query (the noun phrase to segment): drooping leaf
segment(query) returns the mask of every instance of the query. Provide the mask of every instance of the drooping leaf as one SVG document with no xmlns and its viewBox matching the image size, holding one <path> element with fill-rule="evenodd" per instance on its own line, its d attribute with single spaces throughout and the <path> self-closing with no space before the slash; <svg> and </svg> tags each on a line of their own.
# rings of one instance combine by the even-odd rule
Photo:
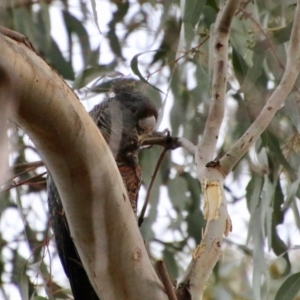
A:
<svg viewBox="0 0 300 300">
<path fill-rule="evenodd" d="M 174 252 L 172 252 L 166 248 L 165 248 L 163 252 L 163 260 L 166 266 L 168 272 L 171 279 L 172 280 L 176 280 L 174 279 L 178 278 L 178 272 L 177 263 L 174 256 Z"/>
<path fill-rule="evenodd" d="M 286 276 L 290 273 L 291 269 L 291 264 L 288 253 L 289 248 L 288 247 L 280 237 L 277 232 L 275 227 L 273 224 L 272 233 L 272 249 L 277 256 L 283 256 L 281 257 L 285 260 L 286 264 L 285 270 L 280 275 L 280 277 Z"/>
<path fill-rule="evenodd" d="M 271 31 L 273 39 L 274 39 L 275 43 L 282 44 L 288 41 L 289 41 L 292 28 L 293 24 L 293 22 L 290 22 L 287 26 L 277 29 Z"/>
<path fill-rule="evenodd" d="M 295 171 L 290 165 L 284 156 L 280 147 L 279 141 L 275 135 L 269 131 L 265 131 L 261 136 L 262 141 L 264 145 L 268 148 L 270 152 L 273 156 L 285 169 L 290 175 L 293 179 L 294 177 Z"/>
<path fill-rule="evenodd" d="M 255 208 L 259 203 L 261 194 L 263 183 L 263 177 L 256 174 L 252 174 L 251 179 L 248 184 L 246 190 L 246 194 L 247 206 L 250 213 L 251 215 Z"/>
<path fill-rule="evenodd" d="M 111 49 L 116 56 L 123 59 L 122 48 L 116 31 L 116 27 L 117 23 L 125 21 L 124 20 L 124 18 L 128 11 L 129 7 L 129 2 L 127 1 L 123 1 L 125 2 L 116 2 L 117 6 L 117 10 L 113 13 L 113 16 L 111 20 L 108 25 L 109 29 L 107 36 Z"/>
<path fill-rule="evenodd" d="M 81 72 L 78 75 L 75 79 L 73 84 L 73 88 L 75 89 L 79 89 L 86 86 L 87 85 L 97 78 L 101 78 L 102 76 L 109 75 L 107 76 L 112 75 L 112 71 L 113 72 L 116 65 L 114 62 L 113 64 L 107 65 L 101 65 L 90 67 L 85 69 Z M 92 88 L 93 92 L 99 90 L 99 86 L 97 85 Z"/>
<path fill-rule="evenodd" d="M 288 97 L 285 102 L 284 111 L 285 111 L 287 116 L 288 116 L 295 127 L 297 130 L 299 134 L 300 132 L 300 115 L 299 108 L 297 102 L 297 94 L 295 93 L 291 93 Z"/>
<path fill-rule="evenodd" d="M 51 42 L 51 46 L 46 53 L 46 55 L 50 64 L 51 64 L 53 68 L 57 70 L 58 72 L 64 79 L 69 80 L 73 80 L 74 78 L 74 73 L 73 68 L 71 62 L 66 60 L 63 55 L 56 42 L 52 39 Z"/>
<path fill-rule="evenodd" d="M 63 13 L 63 17 L 65 21 L 67 30 L 70 39 L 72 34 L 76 34 L 79 40 L 82 53 L 82 57 L 84 64 L 85 68 L 88 64 L 90 55 L 91 55 L 91 48 L 89 39 L 89 35 L 86 29 L 81 21 L 73 15 L 69 13 L 70 12 L 64 10 Z"/>
<path fill-rule="evenodd" d="M 197 245 L 200 243 L 202 236 L 203 230 L 206 224 L 203 213 L 200 206 L 201 194 L 200 184 L 197 178 L 193 178 L 189 173 L 185 172 L 181 176 L 186 182 L 188 191 L 190 192 L 190 197 L 189 195 L 190 200 L 187 204 L 186 207 L 188 214 L 185 219 L 187 223 L 187 228 L 188 236 L 193 237 Z"/>
<path fill-rule="evenodd" d="M 179 176 L 176 176 L 176 177 L 168 182 L 168 191 L 170 198 L 171 201 L 174 206 L 175 209 L 179 211 L 179 212 L 184 210 L 188 200 L 188 198 L 185 193 L 187 192 L 187 188 L 185 180 Z"/>
<path fill-rule="evenodd" d="M 15 250 L 13 253 L 12 268 L 13 266 L 12 278 L 12 282 L 15 283 L 18 288 L 21 295 L 22 299 L 27 300 L 29 300 L 29 296 L 32 292 L 32 285 L 28 282 L 30 282 L 28 277 L 26 274 L 26 270 L 27 260 L 23 257 Z M 30 288 L 31 285 L 31 290 Z"/>
<path fill-rule="evenodd" d="M 251 90 L 255 84 L 256 84 L 263 72 L 263 63 L 265 59 L 266 53 L 266 51 L 259 45 L 257 45 L 254 52 L 252 60 L 252 65 L 248 70 L 245 78 L 241 87 L 241 89 L 244 93 L 251 92 Z"/>
<path fill-rule="evenodd" d="M 247 72 L 248 70 L 248 66 L 244 59 L 237 50 L 233 47 L 232 52 L 232 62 L 235 73 L 241 87 L 246 77 Z"/>
<path fill-rule="evenodd" d="M 140 72 L 138 65 L 138 60 L 139 56 L 140 56 L 146 53 L 153 52 L 155 51 L 146 51 L 141 53 L 140 53 L 136 55 L 131 59 L 130 66 L 134 74 L 138 76 L 140 79 L 140 80 L 161 93 L 164 94 L 164 92 L 158 88 L 151 84 L 144 78 Z"/>
<path fill-rule="evenodd" d="M 97 9 L 96 2 L 95 0 L 91 0 L 91 2 L 92 10 L 95 22 L 96 25 L 100 33 L 101 33 L 101 31 L 99 25 L 98 18 Z"/>
<path fill-rule="evenodd" d="M 295 297 L 300 290 L 300 272 L 298 272 L 288 277 L 285 281 L 281 286 L 278 291 L 275 297 L 275 300 L 291 300 L 295 299 Z"/>
<path fill-rule="evenodd" d="M 183 20 L 184 23 L 189 23 L 193 26 L 195 26 L 197 22 L 198 22 L 201 15 L 203 9 L 206 3 L 206 0 L 189 0 L 185 1 L 184 15 Z"/>
</svg>

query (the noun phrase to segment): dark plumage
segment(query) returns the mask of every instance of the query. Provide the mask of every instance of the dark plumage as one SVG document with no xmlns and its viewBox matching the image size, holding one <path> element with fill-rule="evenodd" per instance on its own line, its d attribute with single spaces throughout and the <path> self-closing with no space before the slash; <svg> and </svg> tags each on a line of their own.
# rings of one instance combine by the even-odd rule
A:
<svg viewBox="0 0 300 300">
<path fill-rule="evenodd" d="M 118 81 L 114 89 L 114 95 L 93 108 L 90 112 L 90 115 L 97 125 L 110 148 L 115 158 L 119 170 L 124 182 L 133 209 L 136 214 L 138 194 L 141 182 L 141 169 L 138 162 L 138 158 L 139 142 L 142 135 L 153 132 L 157 117 L 157 110 L 153 103 L 146 96 L 133 89 L 132 85 L 126 80 Z M 94 291 L 83 268 L 74 244 L 71 238 L 66 218 L 61 201 L 60 196 L 50 175 L 48 178 L 48 201 L 51 223 L 56 241 L 58 253 L 62 263 L 64 270 L 70 281 L 71 287 L 75 300 L 95 300 L 99 298 Z"/>
</svg>

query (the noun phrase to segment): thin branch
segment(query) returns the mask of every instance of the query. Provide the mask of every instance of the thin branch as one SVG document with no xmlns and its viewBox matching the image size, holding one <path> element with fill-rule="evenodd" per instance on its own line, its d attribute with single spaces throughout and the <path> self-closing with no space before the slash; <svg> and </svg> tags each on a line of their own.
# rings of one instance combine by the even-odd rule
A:
<svg viewBox="0 0 300 300">
<path fill-rule="evenodd" d="M 9 168 L 8 173 L 12 173 L 15 174 L 8 179 L 2 184 L 0 185 L 7 185 L 8 183 L 9 182 L 18 177 L 20 177 L 20 176 L 36 169 L 39 167 L 44 166 L 44 163 L 41 161 L 36 161 L 38 162 L 26 163 L 20 164 L 13 166 Z"/>
<path fill-rule="evenodd" d="M 190 153 L 190 154 L 195 155 L 196 149 L 197 151 L 197 146 L 193 144 L 193 143 L 186 139 L 182 137 L 179 137 L 177 141 L 178 145 Z"/>
<path fill-rule="evenodd" d="M 292 89 L 299 74 L 300 70 L 300 44 L 299 40 L 300 34 L 300 1 L 298 0 L 295 15 L 288 51 L 286 68 L 280 83 L 271 96 L 255 121 L 244 134 L 225 155 L 220 161 L 220 164 L 224 174 L 228 174 L 235 165 L 256 141 L 269 124 L 277 111 L 281 106 Z"/>
<path fill-rule="evenodd" d="M 182 137 L 173 137 L 169 135 L 169 131 L 166 136 L 165 134 L 160 132 L 156 132 L 155 134 L 150 137 L 145 138 L 141 143 L 142 148 L 143 147 L 147 147 L 155 145 L 158 145 L 168 149 L 169 150 L 173 150 L 178 148 L 181 147 L 183 148 L 191 154 L 194 155 L 197 148 L 193 143 L 186 139 Z"/>
<path fill-rule="evenodd" d="M 27 184 L 31 184 L 32 183 L 31 181 L 35 179 L 39 178 L 47 174 L 47 171 L 44 172 L 35 176 L 31 177 L 30 178 L 19 182 L 9 186 L 0 191 L 1 193 L 4 192 L 5 192 L 12 189 L 13 188 L 15 188 L 19 186 Z M 34 182 L 34 184 L 40 183 L 42 182 Z"/>
<path fill-rule="evenodd" d="M 151 180 L 148 188 L 145 201 L 140 215 L 138 221 L 138 225 L 140 228 L 144 220 L 144 216 L 149 202 L 150 196 L 150 195 L 154 182 L 155 179 L 160 166 L 165 155 L 168 150 L 167 148 L 164 148 L 162 152 L 161 153 L 156 165 L 153 175 L 151 176 Z"/>
<path fill-rule="evenodd" d="M 158 273 L 159 274 L 165 288 L 169 300 L 177 300 L 177 295 L 176 297 L 174 286 L 172 283 L 167 270 L 163 261 L 161 260 L 160 260 L 156 262 L 156 265 Z"/>
<path fill-rule="evenodd" d="M 43 161 L 37 161 L 33 162 L 29 162 L 13 165 L 15 166 L 10 167 L 10 172 L 17 173 L 17 175 L 21 175 L 20 174 L 19 172 L 28 171 L 39 167 L 44 166 L 44 165 Z"/>
<path fill-rule="evenodd" d="M 231 22 L 239 5 L 240 1 L 232 0 L 228 0 L 222 12 L 219 14 L 216 22 L 214 34 L 213 51 L 214 56 L 212 88 L 210 109 L 209 112 L 202 138 L 198 146 L 198 152 L 196 156 L 196 160 L 198 172 L 204 169 L 206 164 L 213 159 L 219 135 L 220 128 L 224 117 L 224 102 L 225 98 L 228 66 L 228 47 L 229 33 Z"/>
</svg>

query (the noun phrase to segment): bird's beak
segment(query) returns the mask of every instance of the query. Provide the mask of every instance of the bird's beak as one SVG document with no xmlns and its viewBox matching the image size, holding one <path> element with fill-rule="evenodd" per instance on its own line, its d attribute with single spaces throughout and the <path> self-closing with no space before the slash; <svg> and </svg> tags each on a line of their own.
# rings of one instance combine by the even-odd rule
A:
<svg viewBox="0 0 300 300">
<path fill-rule="evenodd" d="M 149 134 L 150 133 L 154 130 L 156 123 L 156 118 L 153 116 L 149 117 L 147 117 L 143 119 L 139 120 L 138 124 L 140 128 L 141 130 L 142 128 L 143 135 Z"/>
</svg>

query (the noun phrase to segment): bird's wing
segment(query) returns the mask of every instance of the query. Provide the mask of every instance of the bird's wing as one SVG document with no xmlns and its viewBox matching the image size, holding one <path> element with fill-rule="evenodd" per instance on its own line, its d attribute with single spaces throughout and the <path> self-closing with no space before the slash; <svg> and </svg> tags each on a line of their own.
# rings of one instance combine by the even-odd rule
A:
<svg viewBox="0 0 300 300">
<path fill-rule="evenodd" d="M 48 201 L 50 220 L 56 241 L 58 254 L 59 256 L 65 272 L 69 279 L 74 298 L 76 300 L 82 300 L 86 299 L 91 300 L 99 300 L 99 299 L 92 286 L 83 267 L 77 251 L 71 237 L 66 217 L 59 194 L 53 180 L 49 174 L 47 179 Z"/>
</svg>

